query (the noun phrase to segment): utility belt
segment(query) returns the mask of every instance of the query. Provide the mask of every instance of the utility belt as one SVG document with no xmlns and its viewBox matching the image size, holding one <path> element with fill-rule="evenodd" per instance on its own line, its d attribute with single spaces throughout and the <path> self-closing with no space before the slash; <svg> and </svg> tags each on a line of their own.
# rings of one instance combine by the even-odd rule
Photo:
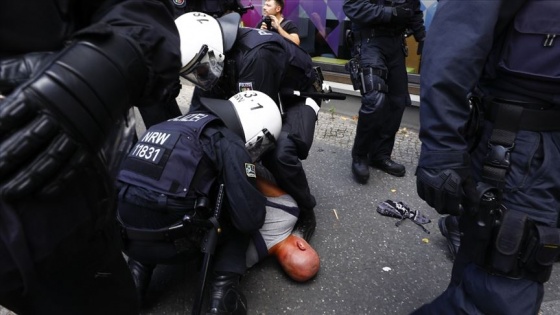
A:
<svg viewBox="0 0 560 315">
<path fill-rule="evenodd" d="M 494 126 L 488 142 L 489 149 L 484 161 L 482 172 L 482 178 L 484 182 L 491 184 L 500 189 L 503 189 L 505 182 L 505 177 L 510 165 L 510 155 L 515 145 L 515 139 L 518 131 L 522 130 L 539 132 L 556 131 L 560 131 L 560 124 L 558 124 L 560 117 L 560 107 L 550 104 L 542 104 L 494 98 L 485 98 L 483 101 L 485 105 L 484 115 L 485 119 L 493 122 Z"/>
<path fill-rule="evenodd" d="M 505 184 L 505 178 L 511 164 L 510 156 L 515 147 L 515 141 L 518 130 L 539 131 L 547 131 L 560 130 L 557 122 L 560 117 L 559 107 L 548 104 L 540 104 L 493 98 L 484 99 L 486 119 L 495 122 L 488 143 L 488 150 L 483 162 L 481 175 L 483 182 L 477 186 L 480 203 L 475 216 L 466 214 L 463 230 L 472 236 L 463 238 L 467 242 L 475 262 L 490 273 L 513 278 L 524 278 L 543 283 L 549 280 L 552 269 L 552 265 L 560 254 L 560 229 L 543 225 L 529 218 L 527 214 L 519 211 L 505 209 L 501 202 L 501 197 Z"/>
<path fill-rule="evenodd" d="M 560 131 L 560 106 L 556 106 L 544 103 L 542 104 L 492 98 L 485 99 L 485 119 L 495 122 L 499 114 L 512 115 L 519 115 L 519 117 L 512 117 L 517 123 L 517 129 L 522 130 L 539 132 L 556 131 Z M 509 109 L 514 107 L 518 109 Z"/>
<path fill-rule="evenodd" d="M 166 195 L 148 191 L 138 187 L 128 185 L 119 192 L 119 198 L 126 203 L 156 210 L 164 212 L 169 211 L 180 211 L 184 213 L 183 219 L 167 227 L 156 229 L 140 228 L 127 226 L 118 215 L 117 217 L 120 228 L 121 236 L 124 241 L 158 242 L 173 243 L 178 253 L 187 250 L 192 250 L 193 247 L 199 247 L 207 230 L 213 226 L 208 218 L 210 212 L 209 207 L 209 201 L 207 197 L 191 198 L 175 198 Z"/>
<path fill-rule="evenodd" d="M 480 225 L 481 220 L 471 224 L 471 233 L 479 236 L 473 238 L 473 242 L 478 242 L 479 249 L 475 255 L 475 262 L 484 268 L 488 273 L 513 278 L 523 278 L 542 283 L 549 280 L 554 263 L 560 255 L 560 229 L 542 225 L 529 218 L 527 214 L 513 210 L 505 210 L 501 219 L 494 218 L 496 223 L 489 226 Z M 491 237 L 486 242 L 483 238 L 484 233 L 481 229 L 489 228 Z"/>
<path fill-rule="evenodd" d="M 360 41 L 366 39 L 374 37 L 388 37 L 403 36 L 406 30 L 405 28 L 399 27 L 371 27 L 373 28 L 364 29 L 352 32 L 355 39 Z"/>
</svg>

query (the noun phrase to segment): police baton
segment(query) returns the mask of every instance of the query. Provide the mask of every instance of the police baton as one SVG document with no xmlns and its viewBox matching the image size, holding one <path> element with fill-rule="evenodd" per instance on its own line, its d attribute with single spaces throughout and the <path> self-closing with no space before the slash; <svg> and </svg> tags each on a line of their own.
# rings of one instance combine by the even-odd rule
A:
<svg viewBox="0 0 560 315">
<path fill-rule="evenodd" d="M 334 92 L 306 92 L 290 89 L 283 89 L 280 91 L 280 95 L 285 96 L 297 96 L 304 97 L 319 98 L 325 100 L 335 99 L 338 100 L 344 100 L 346 99 L 346 95 L 342 93 Z"/>
<path fill-rule="evenodd" d="M 219 234 L 221 230 L 218 220 L 220 216 L 224 193 L 224 184 L 220 184 L 213 214 L 207 221 L 210 226 L 207 231 L 204 239 L 202 243 L 201 250 L 204 254 L 202 265 L 199 278 L 199 290 L 195 298 L 192 310 L 192 315 L 197 315 L 202 314 L 202 308 L 204 300 L 204 294 L 212 257 L 216 248 Z"/>
</svg>

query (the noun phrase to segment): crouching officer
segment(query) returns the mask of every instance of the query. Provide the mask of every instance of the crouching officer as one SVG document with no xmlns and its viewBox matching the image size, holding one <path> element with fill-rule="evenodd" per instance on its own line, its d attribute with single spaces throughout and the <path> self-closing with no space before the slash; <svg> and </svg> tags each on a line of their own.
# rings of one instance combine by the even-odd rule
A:
<svg viewBox="0 0 560 315">
<path fill-rule="evenodd" d="M 526 0 L 502 0 L 498 1 L 440 1 L 426 40 L 421 85 L 420 126 L 421 152 L 416 174 L 418 195 L 441 214 L 459 215 L 458 223 L 461 239 L 448 288 L 432 302 L 421 307 L 415 314 L 539 314 L 544 294 L 544 283 L 548 281 L 555 261 L 560 251 L 560 231 L 558 227 L 560 196 L 560 168 L 556 165 L 560 155 L 560 72 L 560 46 L 554 39 L 560 31 L 557 23 L 560 7 L 556 1 Z M 449 221 L 455 217 L 447 217 L 444 221 L 447 232 L 451 232 Z M 479 126 L 479 132 L 471 132 L 469 126 Z"/>
<path fill-rule="evenodd" d="M 420 48 L 425 37 L 423 18 L 419 0 L 345 0 L 343 7 L 345 14 L 352 21 L 353 57 L 347 67 L 355 89 L 361 92 L 362 102 L 359 112 L 356 134 L 352 150 L 352 172 L 356 181 L 365 184 L 369 178 L 369 170 L 368 165 L 382 170 L 389 174 L 400 177 L 405 175 L 405 167 L 393 161 L 391 157 L 396 135 L 406 106 L 411 104 L 410 96 L 408 92 L 408 79 L 406 70 L 405 59 L 408 54 L 405 39 L 405 30 L 410 29 Z M 421 48 L 416 52 L 421 55 Z"/>
<path fill-rule="evenodd" d="M 313 141 L 320 101 L 292 95 L 294 90 L 302 92 L 315 92 L 322 87 L 318 78 L 318 73 L 313 67 L 311 58 L 305 50 L 278 34 L 270 31 L 239 27 L 240 17 L 238 13 L 230 13 L 216 19 L 207 14 L 196 12 L 191 12 L 181 16 L 175 21 L 180 32 L 183 67 L 180 74 L 196 86 L 190 109 L 195 110 L 201 107 L 198 99 L 202 96 L 226 99 L 240 91 L 255 90 L 263 92 L 277 102 L 283 115 L 282 131 L 277 139 L 277 147 L 263 159 L 263 164 L 272 172 L 280 187 L 296 200 L 301 212 L 296 228 L 308 241 L 316 226 L 314 211 L 316 201 L 310 190 L 307 178 L 301 160 L 306 159 Z M 282 90 L 290 91 L 291 95 L 278 97 Z"/>
<path fill-rule="evenodd" d="M 122 224 L 125 243 L 125 252 L 129 257 L 129 265 L 141 297 L 145 292 L 156 264 L 170 264 L 194 257 L 199 251 L 204 232 L 197 228 L 197 222 L 205 221 L 213 214 L 208 212 L 217 196 L 219 183 L 225 186 L 225 196 L 219 221 L 223 235 L 217 247 L 210 293 L 209 314 L 246 314 L 246 299 L 239 288 L 239 280 L 246 270 L 246 252 L 251 234 L 258 231 L 265 219 L 265 199 L 256 186 L 255 162 L 266 152 L 273 148 L 281 127 L 281 118 L 276 104 L 265 94 L 253 90 L 234 95 L 229 101 L 203 98 L 201 102 L 208 110 L 204 112 L 193 112 L 156 125 L 146 131 L 124 161 L 118 177 L 121 185 L 119 196 L 118 217 Z"/>
</svg>

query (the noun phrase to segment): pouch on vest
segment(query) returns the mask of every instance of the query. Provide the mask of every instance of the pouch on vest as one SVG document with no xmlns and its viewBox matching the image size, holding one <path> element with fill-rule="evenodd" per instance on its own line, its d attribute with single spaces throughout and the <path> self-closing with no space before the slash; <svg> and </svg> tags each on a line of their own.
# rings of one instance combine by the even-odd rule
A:
<svg viewBox="0 0 560 315">
<path fill-rule="evenodd" d="M 530 79 L 536 79 L 553 83 L 560 83 L 560 25 L 559 21 L 560 11 L 560 6 L 557 1 L 532 0 L 527 2 L 520 10 L 516 16 L 504 42 L 498 67 L 501 70 L 512 75 Z"/>
<path fill-rule="evenodd" d="M 547 281 L 550 277 L 552 269 L 552 265 L 556 260 L 560 252 L 560 229 L 553 227 L 544 226 L 540 225 L 536 225 L 533 230 L 533 237 L 530 238 L 527 243 L 525 256 L 523 255 L 522 260 L 525 264 L 525 270 L 535 275 L 534 277 L 536 281 L 543 283 Z"/>
<path fill-rule="evenodd" d="M 519 266 L 518 261 L 519 253 L 522 249 L 522 245 L 527 228 L 527 222 L 528 218 L 527 214 L 513 210 L 507 210 L 504 215 L 502 222 L 495 239 L 495 247 L 491 254 L 491 263 L 492 271 L 495 272 L 506 275 L 515 276 L 519 276 Z"/>
</svg>

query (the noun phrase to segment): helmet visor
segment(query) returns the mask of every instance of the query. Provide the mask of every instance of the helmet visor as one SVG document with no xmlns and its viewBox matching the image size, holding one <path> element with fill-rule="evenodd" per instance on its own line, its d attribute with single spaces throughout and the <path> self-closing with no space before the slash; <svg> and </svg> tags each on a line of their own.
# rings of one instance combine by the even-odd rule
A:
<svg viewBox="0 0 560 315">
<path fill-rule="evenodd" d="M 180 75 L 205 91 L 209 90 L 216 84 L 222 73 L 224 65 L 224 56 L 220 53 L 216 54 L 214 49 L 211 50 L 207 45 L 203 45 L 200 50 L 189 63 L 182 70 Z"/>
<path fill-rule="evenodd" d="M 252 138 L 246 142 L 245 146 L 253 162 L 257 162 L 262 156 L 262 155 L 275 147 L 276 141 L 273 135 L 265 128 Z"/>
</svg>

